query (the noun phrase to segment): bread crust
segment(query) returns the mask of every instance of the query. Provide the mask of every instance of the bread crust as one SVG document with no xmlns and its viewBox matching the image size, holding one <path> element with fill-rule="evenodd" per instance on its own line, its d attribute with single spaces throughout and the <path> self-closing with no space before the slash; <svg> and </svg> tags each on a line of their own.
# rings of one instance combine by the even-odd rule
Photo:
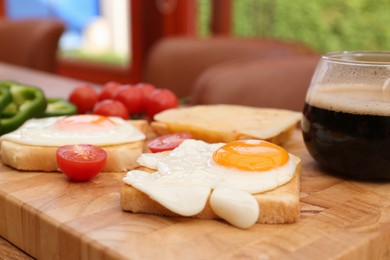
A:
<svg viewBox="0 0 390 260">
<path fill-rule="evenodd" d="M 53 147 L 29 145 L 22 144 L 7 140 L 1 140 L 1 159 L 2 163 L 18 170 L 25 171 L 43 171 L 50 172 L 59 171 L 56 160 L 56 151 L 58 147 Z M 107 172 L 123 172 L 133 169 L 139 165 L 136 161 L 143 151 L 144 147 L 144 140 L 130 143 L 106 146 L 101 146 L 107 153 L 107 161 L 102 171 Z M 143 120 L 135 120 L 130 123 L 145 133 L 147 129 L 148 125 L 147 121 Z"/>
<path fill-rule="evenodd" d="M 206 142 L 212 143 L 221 142 L 227 143 L 232 142 L 238 140 L 255 139 L 259 139 L 274 143 L 280 145 L 284 144 L 292 135 L 297 126 L 294 124 L 288 127 L 283 131 L 269 138 L 264 139 L 238 133 L 238 132 L 223 133 L 216 131 L 207 130 L 199 127 L 189 127 L 185 125 L 176 125 L 159 122 L 152 122 L 151 126 L 154 132 L 159 136 L 173 133 L 178 132 L 187 132 L 191 134 L 194 139 L 202 140 Z"/>
<path fill-rule="evenodd" d="M 300 204 L 299 199 L 300 185 L 301 159 L 295 156 L 294 156 L 297 166 L 292 179 L 284 185 L 269 191 L 253 195 L 259 204 L 260 212 L 257 223 L 270 224 L 280 224 L 297 222 L 300 218 Z M 121 188 L 121 196 L 120 205 L 123 210 L 134 213 L 144 213 L 165 216 L 179 216 L 179 215 L 169 210 L 151 198 L 146 194 L 138 190 L 127 184 L 123 184 Z M 220 219 L 212 210 L 210 205 L 210 201 L 208 201 L 204 209 L 199 214 L 192 216 L 193 218 L 206 219 Z"/>
<path fill-rule="evenodd" d="M 26 145 L 4 140 L 1 142 L 1 159 L 4 164 L 21 171 L 43 171 L 50 172 L 59 171 L 56 160 L 56 151 L 58 147 L 47 147 Z M 131 143 L 119 145 L 105 146 L 101 146 L 107 153 L 107 161 L 102 171 L 107 172 L 127 171 L 133 169 L 138 165 L 136 161 L 143 151 L 143 141 L 140 141 Z"/>
</svg>

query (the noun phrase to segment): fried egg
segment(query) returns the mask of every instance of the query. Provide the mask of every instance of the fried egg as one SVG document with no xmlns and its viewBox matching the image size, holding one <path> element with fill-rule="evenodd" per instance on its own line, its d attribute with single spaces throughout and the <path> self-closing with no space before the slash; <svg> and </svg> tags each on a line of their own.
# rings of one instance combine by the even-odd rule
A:
<svg viewBox="0 0 390 260">
<path fill-rule="evenodd" d="M 1 139 L 28 145 L 51 146 L 59 146 L 69 144 L 73 144 L 86 143 L 94 145 L 113 145 L 133 142 L 145 139 L 145 135 L 127 121 L 117 117 L 108 117 L 97 115 L 86 115 L 79 115 L 31 119 L 25 122 L 21 127 L 14 131 L 7 134 L 3 135 Z"/>
<path fill-rule="evenodd" d="M 124 178 L 124 182 L 147 194 L 153 199 L 170 210 L 183 216 L 192 216 L 202 212 L 210 196 L 210 204 L 215 214 L 236 226 L 246 228 L 252 225 L 257 221 L 259 214 L 259 207 L 257 201 L 252 195 L 273 189 L 286 183 L 292 179 L 296 168 L 295 162 L 283 148 L 269 142 L 258 140 L 244 140 L 227 143 L 217 143 L 211 144 L 198 140 L 189 139 L 184 141 L 180 146 L 169 152 L 142 154 L 138 161 L 140 165 L 156 170 L 152 174 L 138 170 L 129 171 Z"/>
</svg>

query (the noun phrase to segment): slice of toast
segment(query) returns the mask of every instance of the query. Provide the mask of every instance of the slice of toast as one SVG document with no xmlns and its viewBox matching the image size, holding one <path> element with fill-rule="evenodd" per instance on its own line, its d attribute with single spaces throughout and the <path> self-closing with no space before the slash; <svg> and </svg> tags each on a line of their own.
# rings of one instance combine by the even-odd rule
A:
<svg viewBox="0 0 390 260">
<path fill-rule="evenodd" d="M 22 144 L 8 140 L 1 140 L 1 159 L 2 163 L 18 170 L 27 171 L 42 171 L 51 172 L 58 171 L 58 168 L 56 160 L 56 151 L 58 147 L 54 146 L 53 147 Z M 133 169 L 138 166 L 137 160 L 144 150 L 144 140 L 117 145 L 101 146 L 107 153 L 107 161 L 102 171 L 107 172 L 123 172 Z M 128 122 L 142 131 L 144 134 L 149 126 L 146 120 L 132 120 Z"/>
<path fill-rule="evenodd" d="M 210 143 L 221 142 L 231 142 L 236 140 L 249 139 L 260 139 L 275 143 L 280 145 L 287 141 L 293 132 L 301 118 L 301 113 L 293 111 L 278 109 L 249 107 L 236 105 L 202 105 L 178 108 L 166 110 L 156 115 L 151 125 L 157 135 L 161 135 L 178 132 L 187 132 L 191 133 L 194 139 L 202 140 Z"/>
<path fill-rule="evenodd" d="M 300 218 L 300 204 L 299 200 L 300 184 L 301 161 L 299 157 L 293 156 L 294 159 L 297 165 L 293 178 L 287 183 L 272 190 L 253 195 L 258 203 L 260 211 L 259 217 L 256 223 L 273 224 L 292 223 L 298 221 Z M 179 215 L 169 210 L 154 200 L 144 193 L 134 188 L 130 185 L 124 184 L 121 189 L 121 196 L 120 205 L 123 210 L 135 213 L 143 213 L 167 216 L 179 216 Z M 202 212 L 192 217 L 202 219 L 219 219 L 219 217 L 212 211 L 209 200 Z M 148 168 L 142 167 L 142 171 L 148 171 Z M 150 168 L 148 172 L 152 172 Z"/>
</svg>

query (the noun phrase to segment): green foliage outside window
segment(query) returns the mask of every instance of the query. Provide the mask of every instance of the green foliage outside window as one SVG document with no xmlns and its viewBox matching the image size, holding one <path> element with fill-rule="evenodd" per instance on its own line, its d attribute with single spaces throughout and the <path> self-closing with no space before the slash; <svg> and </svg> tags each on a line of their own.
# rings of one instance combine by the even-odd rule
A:
<svg viewBox="0 0 390 260">
<path fill-rule="evenodd" d="M 390 0 L 350 0 L 346 1 L 334 0 L 232 0 L 233 15 L 232 34 L 238 37 L 261 37 L 276 38 L 304 42 L 320 52 L 324 52 L 344 50 L 390 50 Z M 204 17 L 210 7 L 209 0 L 200 0 L 201 34 L 207 35 L 204 28 L 208 26 L 208 20 Z"/>
</svg>

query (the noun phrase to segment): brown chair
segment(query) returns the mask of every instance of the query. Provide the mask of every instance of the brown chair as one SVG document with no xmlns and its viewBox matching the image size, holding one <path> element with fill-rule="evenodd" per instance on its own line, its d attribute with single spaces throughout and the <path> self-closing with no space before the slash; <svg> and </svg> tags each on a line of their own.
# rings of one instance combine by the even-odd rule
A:
<svg viewBox="0 0 390 260">
<path fill-rule="evenodd" d="M 57 57 L 58 43 L 61 36 L 65 29 L 65 25 L 60 21 L 48 19 L 29 19 L 25 20 L 0 20 L 0 61 L 3 62 L 38 70 L 55 73 L 57 64 Z"/>
<path fill-rule="evenodd" d="M 194 84 L 198 77 L 207 69 L 223 63 L 254 58 L 260 60 L 272 57 L 282 57 L 300 54 L 313 54 L 317 53 L 304 44 L 273 39 L 257 39 L 222 37 L 200 38 L 192 37 L 173 37 L 169 38 L 164 38 L 155 44 L 152 48 L 147 59 L 143 80 L 154 84 L 160 87 L 168 88 L 174 91 L 180 97 L 188 96 L 191 92 Z"/>
<path fill-rule="evenodd" d="M 246 105 L 260 107 L 268 107 L 288 109 L 298 111 L 302 111 L 307 90 L 310 84 L 311 79 L 317 64 L 320 56 L 314 55 L 301 54 L 283 57 L 276 57 L 261 59 L 254 58 L 241 61 L 235 61 L 218 65 L 208 69 L 200 75 L 195 83 L 191 93 L 192 104 L 214 104 L 218 103 Z"/>
<path fill-rule="evenodd" d="M 273 39 L 257 39 L 222 37 L 213 37 L 204 39 L 188 37 L 164 38 L 153 46 L 147 60 L 143 81 L 152 83 L 158 87 L 172 89 L 180 98 L 190 97 L 193 104 L 209 104 L 222 103 L 287 108 L 295 110 L 301 110 L 306 91 L 319 58 L 319 54 L 304 44 Z"/>
</svg>

